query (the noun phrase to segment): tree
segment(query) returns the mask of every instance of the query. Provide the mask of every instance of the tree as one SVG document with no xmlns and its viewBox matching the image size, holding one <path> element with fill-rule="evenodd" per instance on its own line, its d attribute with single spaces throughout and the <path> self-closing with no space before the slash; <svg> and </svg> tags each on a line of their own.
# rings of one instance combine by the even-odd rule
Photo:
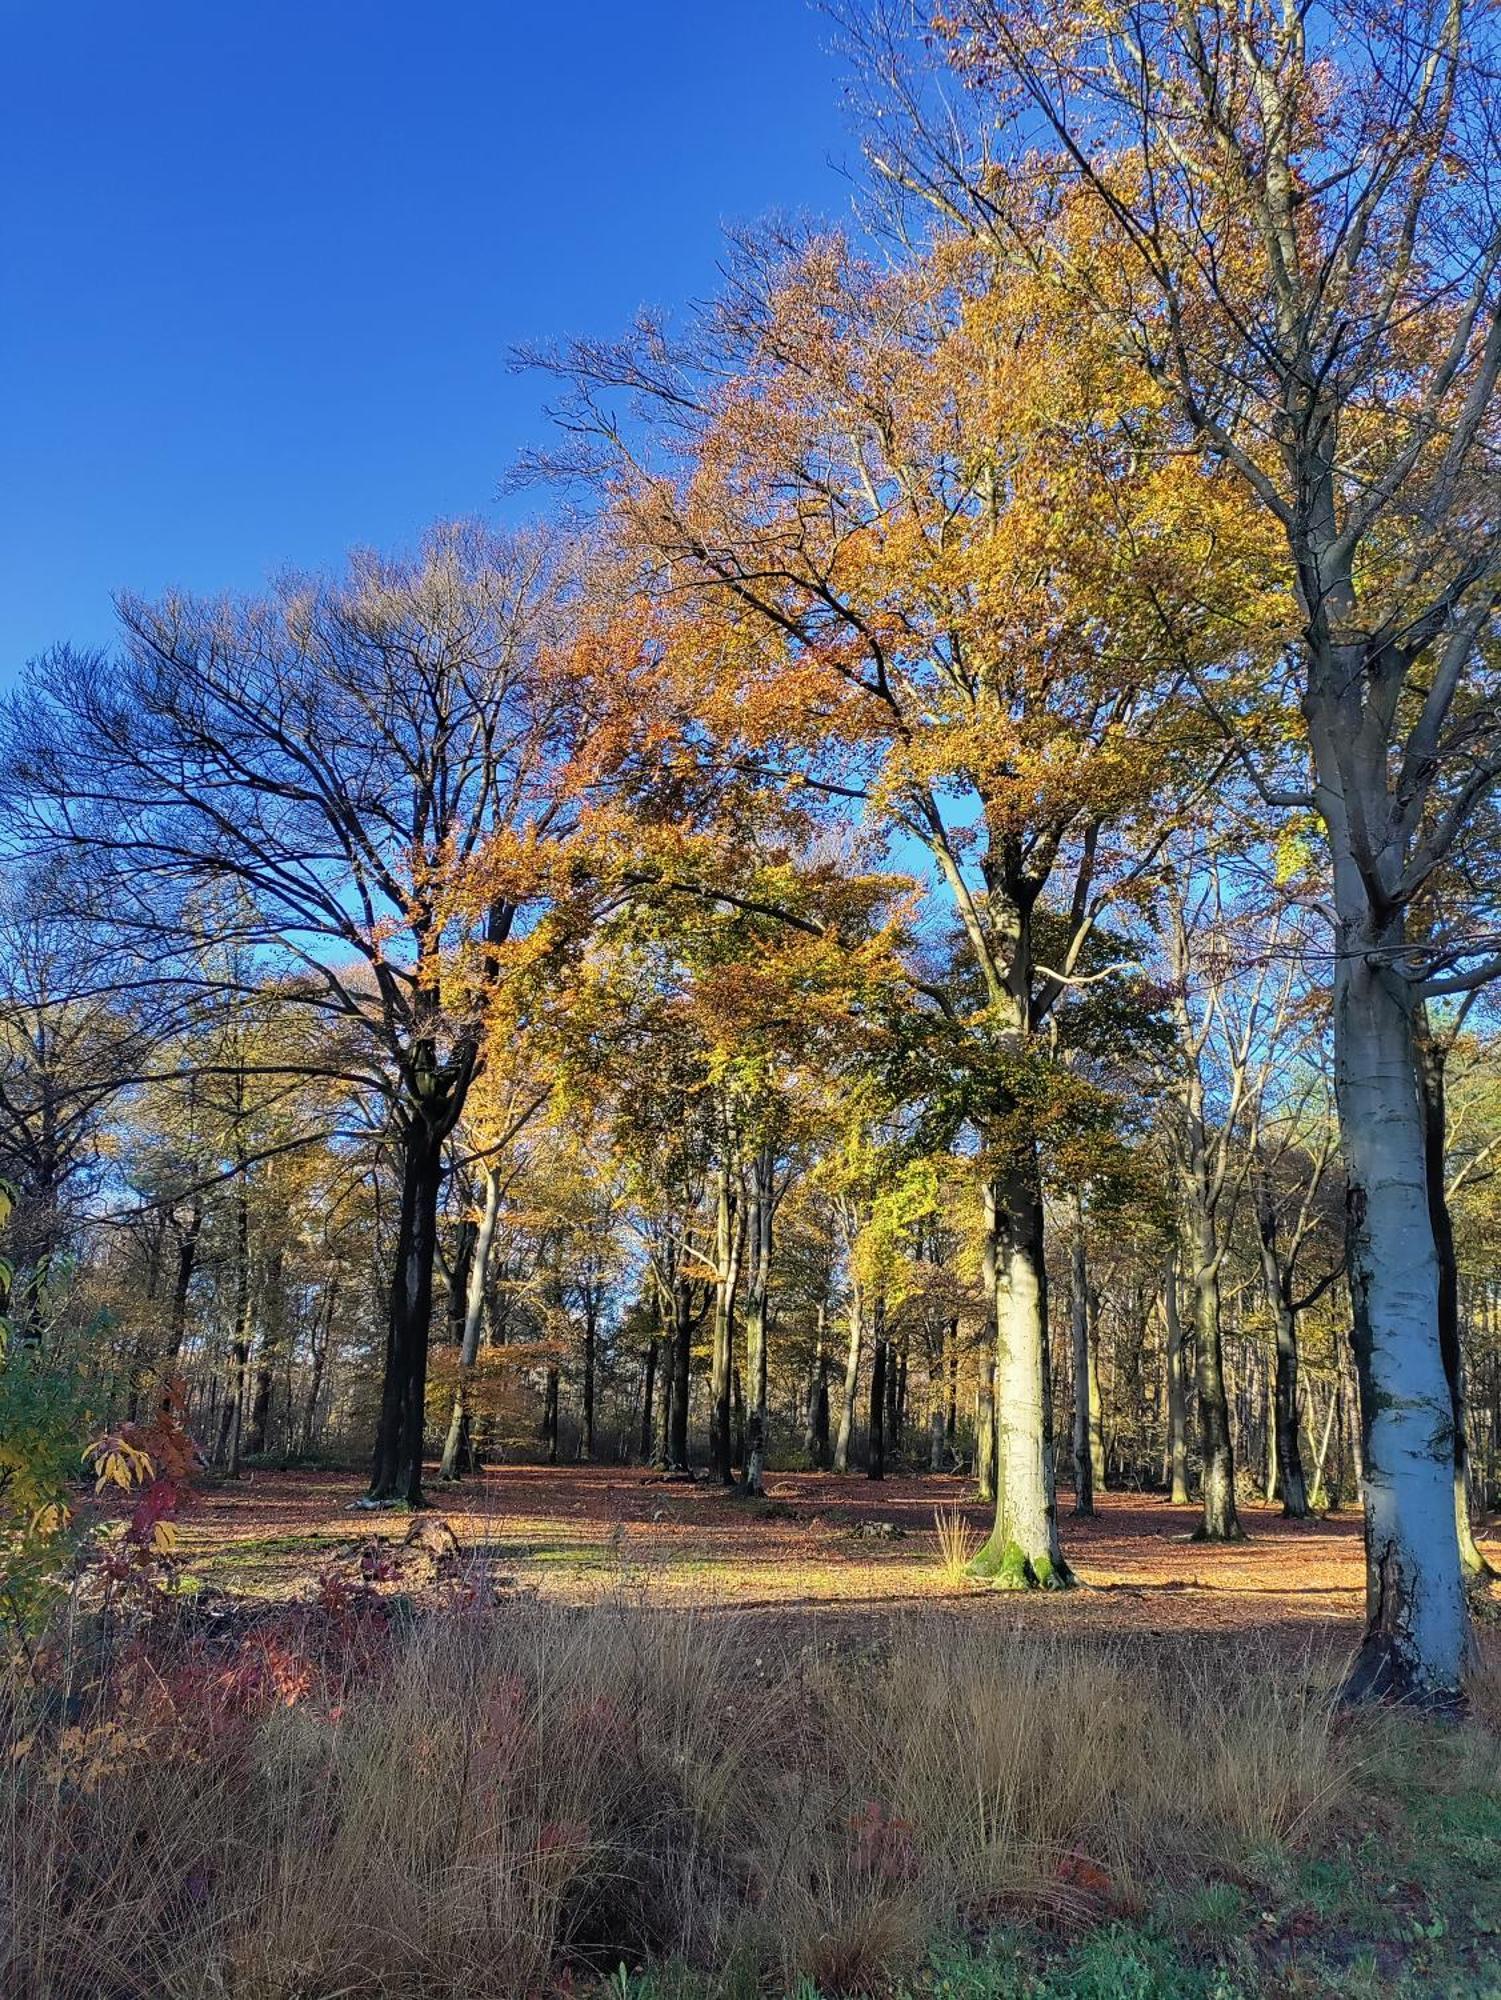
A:
<svg viewBox="0 0 1501 2000">
<path fill-rule="evenodd" d="M 462 527 L 437 530 L 412 562 L 356 556 L 342 580 L 289 579 L 262 601 L 122 601 L 123 652 L 118 661 L 60 656 L 45 664 L 10 708 L 11 822 L 44 851 L 88 852 L 107 920 L 121 934 L 182 954 L 192 900 L 219 888 L 218 941 L 248 955 L 259 979 L 274 971 L 286 995 L 349 1033 L 325 1068 L 388 1102 L 401 1173 L 382 1396 L 369 1499 L 420 1504 L 427 1354 L 443 1154 L 481 1061 L 484 1000 L 510 958 L 536 956 L 556 883 L 550 872 L 573 822 L 564 771 L 582 723 L 577 682 L 551 649 L 560 581 L 548 545 Z"/>
<path fill-rule="evenodd" d="M 944 20 L 952 60 L 976 87 L 974 121 L 930 118 L 893 9 L 863 14 L 855 23 L 877 95 L 901 100 L 893 144 L 875 146 L 892 180 L 936 202 L 948 226 L 978 233 L 1090 306 L 1172 402 L 1188 448 L 1232 470 L 1280 542 L 1279 571 L 1296 606 L 1285 645 L 1286 695 L 1304 735 L 1285 775 L 1241 716 L 1234 677 L 1200 689 L 1269 811 L 1313 813 L 1329 849 L 1336 934 L 1332 961 L 1336 1091 L 1348 1184 L 1349 1266 L 1365 1460 L 1368 1625 L 1349 1693 L 1450 1703 L 1458 1696 L 1468 1637 L 1453 1506 L 1453 1404 L 1439 1339 L 1439 1266 L 1429 1208 L 1414 1023 L 1419 1004 L 1488 979 L 1501 965 L 1483 935 L 1410 935 L 1409 915 L 1501 774 L 1496 613 L 1501 584 L 1495 478 L 1501 335 L 1501 222 L 1494 109 L 1498 25 L 1489 9 L 1445 0 L 1377 12 L 1343 0 L 1315 13 L 1266 4 L 1077 9 L 1055 0 L 963 0 Z M 1079 256 L 1079 210 L 1113 254 Z"/>
<path fill-rule="evenodd" d="M 1210 541 L 1239 532 L 1216 477 L 1155 453 L 1160 399 L 1139 367 L 1118 364 L 1091 342 L 1087 320 L 1053 321 L 1051 292 L 1012 281 L 986 253 L 954 249 L 890 274 L 861 261 L 838 237 L 748 246 L 729 294 L 682 352 L 650 329 L 634 348 L 578 347 L 560 364 L 576 390 L 575 428 L 595 438 L 615 479 L 622 540 L 638 554 L 646 596 L 695 594 L 661 679 L 698 680 L 690 706 L 721 767 L 865 811 L 882 837 L 922 856 L 928 884 L 958 917 L 965 971 L 950 987 L 913 966 L 913 990 L 973 1047 L 972 1072 L 989 1080 L 969 1101 L 988 1198 L 1000 1466 L 996 1526 L 982 1562 L 1001 1581 L 1067 1580 L 1057 1533 L 1051 1457 L 1041 1194 L 1035 1121 L 1038 1038 L 1051 1011 L 1081 979 L 1080 959 L 1112 899 L 1128 891 L 1144 862 L 1128 851 L 1131 829 L 1165 827 L 1175 784 L 1203 783 L 1202 726 L 1182 724 L 1182 626 L 1212 644 L 1197 613 L 1196 568 Z M 602 397 L 616 386 L 655 408 L 679 464 L 676 477 L 637 462 Z M 1171 661 L 1158 642 L 1157 598 L 1184 607 Z M 1130 412 L 1134 434 L 1112 443 L 1097 418 L 1101 405 Z"/>
</svg>

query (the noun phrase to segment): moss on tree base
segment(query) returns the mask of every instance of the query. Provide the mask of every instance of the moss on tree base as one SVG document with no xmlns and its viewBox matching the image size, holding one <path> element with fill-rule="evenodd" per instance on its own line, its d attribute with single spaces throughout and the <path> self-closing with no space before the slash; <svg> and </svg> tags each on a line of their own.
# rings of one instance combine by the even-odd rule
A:
<svg viewBox="0 0 1501 2000">
<path fill-rule="evenodd" d="M 1014 1540 L 1000 1541 L 993 1535 L 968 1565 L 968 1573 L 978 1580 L 987 1582 L 998 1590 L 1019 1591 L 1043 1589 L 1056 1590 L 1070 1587 L 1075 1580 L 1065 1561 L 1056 1562 L 1046 1553 L 1030 1558 Z"/>
</svg>

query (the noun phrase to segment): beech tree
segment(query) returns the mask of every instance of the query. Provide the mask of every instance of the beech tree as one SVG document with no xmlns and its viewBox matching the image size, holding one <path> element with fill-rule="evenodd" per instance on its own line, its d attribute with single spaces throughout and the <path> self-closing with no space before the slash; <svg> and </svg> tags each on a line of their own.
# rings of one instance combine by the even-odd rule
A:
<svg viewBox="0 0 1501 2000">
<path fill-rule="evenodd" d="M 1413 936 L 1409 915 L 1501 775 L 1496 458 L 1501 337 L 1501 221 L 1495 13 L 1465 0 L 1427 0 L 1382 12 L 1343 0 L 1314 13 L 1265 1 L 1079 10 L 1058 0 L 961 0 L 944 18 L 945 48 L 971 91 L 962 115 L 937 114 L 897 8 L 861 9 L 850 22 L 883 118 L 872 149 L 889 180 L 1091 308 L 1171 402 L 1187 448 L 1232 471 L 1277 537 L 1288 598 L 1284 696 L 1303 733 L 1285 769 L 1242 709 L 1243 682 L 1204 676 L 1200 691 L 1269 811 L 1313 814 L 1327 844 L 1332 877 L 1335 1088 L 1348 1186 L 1349 1266 L 1364 1438 L 1368 1627 L 1349 1693 L 1447 1703 L 1457 1699 L 1469 1632 L 1454 1521 L 1454 1406 L 1439 1337 L 1440 1270 L 1428 1200 L 1414 1024 L 1421 1003 L 1483 982 L 1501 968 L 1489 938 L 1458 929 Z M 1109 257 L 1080 257 L 1080 211 Z"/>
<path fill-rule="evenodd" d="M 575 387 L 575 423 L 611 465 L 624 541 L 639 552 L 648 601 L 658 586 L 696 599 L 669 670 L 698 681 L 693 707 L 723 767 L 861 808 L 884 833 L 920 850 L 958 920 L 966 971 L 954 987 L 912 968 L 913 992 L 972 1042 L 987 1085 L 969 1095 L 990 1217 L 999 1463 L 996 1528 L 980 1562 L 996 1579 L 1020 1585 L 1068 1580 L 1057 1532 L 1050 1435 L 1042 1202 L 1034 1121 L 1039 1031 L 1061 999 L 1088 977 L 1080 962 L 1107 906 L 1142 875 L 1171 816 L 1174 786 L 1204 783 L 1203 728 L 1183 711 L 1181 650 L 1212 643 L 1196 591 L 1197 565 L 1215 540 L 1236 541 L 1241 524 L 1217 477 L 1153 452 L 1160 398 L 1144 372 L 1093 345 L 1086 320 L 1049 323 L 1050 292 L 1002 280 L 987 252 L 958 248 L 891 275 L 863 263 L 839 238 L 748 246 L 730 293 L 681 353 L 649 334 L 634 348 L 580 347 L 557 363 Z M 607 405 L 616 387 L 658 412 L 675 472 L 637 463 Z M 1109 441 L 1098 420 L 1101 404 L 1132 414 L 1132 442 Z M 1182 612 L 1170 649 L 1158 643 L 1162 600 Z"/>
</svg>

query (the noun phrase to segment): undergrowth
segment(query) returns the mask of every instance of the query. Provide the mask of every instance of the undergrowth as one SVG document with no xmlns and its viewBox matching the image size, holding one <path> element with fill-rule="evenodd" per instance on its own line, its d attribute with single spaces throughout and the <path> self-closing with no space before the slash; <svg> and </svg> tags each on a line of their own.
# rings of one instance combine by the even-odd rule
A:
<svg viewBox="0 0 1501 2000">
<path fill-rule="evenodd" d="M 728 1620 L 623 1599 L 575 1611 L 529 1600 L 481 1610 L 458 1589 L 451 1608 L 398 1623 L 374 1591 L 329 1577 L 316 1604 L 218 1620 L 182 1605 L 135 1631 L 104 1635 L 82 1615 L 42 1653 L 42 1673 L 11 1689 L 0 1742 L 1 1990 L 18 2000 L 363 2000 L 363 1996 L 520 1996 L 678 1967 L 753 1990 L 876 1994 L 921 1974 L 935 1936 L 1018 1925 L 1068 1932 L 1139 1920 L 1165 1880 L 1233 1869 L 1248 1850 L 1298 1851 L 1315 1841 L 1349 1793 L 1354 1759 L 1335 1726 L 1324 1671 L 1289 1678 L 1267 1662 L 1181 1645 L 1163 1662 L 1123 1645 L 1092 1646 L 940 1615 L 885 1628 L 880 1643 L 855 1656 Z"/>
</svg>

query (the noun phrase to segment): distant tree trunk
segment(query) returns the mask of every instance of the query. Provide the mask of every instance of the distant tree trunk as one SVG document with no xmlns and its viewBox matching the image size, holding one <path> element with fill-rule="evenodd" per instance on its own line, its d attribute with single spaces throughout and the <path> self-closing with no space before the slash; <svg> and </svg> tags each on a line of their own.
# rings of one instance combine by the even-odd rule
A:
<svg viewBox="0 0 1501 2000">
<path fill-rule="evenodd" d="M 1092 1414 L 1093 1371 L 1090 1364 L 1088 1280 L 1086 1238 L 1082 1198 L 1076 1190 L 1073 1196 L 1070 1275 L 1070 1306 L 1074 1380 L 1073 1445 L 1075 1492 L 1074 1514 L 1091 1518 L 1095 1513 L 1093 1492 L 1094 1470 L 1092 1446 L 1094 1428 Z"/>
<path fill-rule="evenodd" d="M 652 1458 L 653 1424 L 658 1341 L 655 1336 L 648 1340 L 644 1353 L 642 1403 L 639 1436 L 639 1458 L 643 1464 L 649 1464 Z"/>
<path fill-rule="evenodd" d="M 895 1341 L 888 1336 L 886 1344 L 885 1387 L 885 1409 L 883 1433 L 883 1444 L 886 1455 L 894 1455 L 900 1448 L 899 1392 L 900 1380 L 900 1365 Z"/>
<path fill-rule="evenodd" d="M 473 1381 L 478 1359 L 493 1244 L 499 1216 L 501 1183 L 499 1170 L 487 1161 L 481 1168 L 484 1179 L 484 1203 L 465 1258 L 462 1287 L 455 1285 L 453 1297 L 462 1299 L 462 1320 L 459 1330 L 459 1359 L 453 1399 L 441 1462 L 440 1477 L 447 1482 L 480 1469 L 472 1435 Z"/>
<path fill-rule="evenodd" d="M 868 1448 L 867 1453 L 867 1477 L 873 1480 L 884 1480 L 885 1454 L 886 1387 L 888 1363 L 888 1345 L 885 1334 L 885 1302 L 879 1297 L 875 1303 L 874 1316 Z"/>
<path fill-rule="evenodd" d="M 849 1302 L 847 1351 L 841 1399 L 840 1416 L 832 1468 L 838 1473 L 848 1473 L 863 1339 L 863 1300 L 858 1286 L 852 1283 Z"/>
<path fill-rule="evenodd" d="M 583 1368 L 580 1435 L 577 1454 L 580 1461 L 593 1461 L 595 1445 L 595 1426 L 597 1330 L 600 1303 L 597 1289 L 592 1280 L 585 1285 L 583 1341 Z"/>
<path fill-rule="evenodd" d="M 1178 1305 L 1177 1253 L 1175 1247 L 1167 1254 L 1163 1284 L 1168 1420 L 1167 1452 L 1171 1502 L 1188 1505 L 1186 1380 L 1183 1356 L 1183 1337 Z"/>
<path fill-rule="evenodd" d="M 994 1501 L 996 1490 L 996 1436 L 994 1394 L 995 1364 L 993 1351 L 982 1356 L 980 1385 L 977 1393 L 975 1478 L 977 1500 Z"/>
<path fill-rule="evenodd" d="M 310 1382 L 302 1420 L 300 1455 L 305 1459 L 310 1455 L 316 1428 L 318 1408 L 322 1393 L 332 1326 L 340 1288 L 339 1277 L 333 1276 L 327 1285 L 321 1311 L 315 1321 L 312 1336 Z"/>
<path fill-rule="evenodd" d="M 1244 1538 L 1236 1507 L 1230 1414 L 1223 1365 L 1220 1274 L 1223 1252 L 1212 1185 L 1214 1171 L 1207 1154 L 1202 1088 L 1196 1062 L 1189 1070 L 1185 1092 L 1185 1153 L 1182 1180 L 1187 1221 L 1186 1240 L 1190 1253 L 1189 1279 L 1193 1308 L 1203 1514 L 1195 1538 L 1204 1541 L 1226 1541 Z"/>
<path fill-rule="evenodd" d="M 263 1285 L 261 1339 L 245 1450 L 251 1456 L 263 1455 L 267 1448 L 275 1371 L 286 1342 L 286 1307 L 284 1283 L 284 1255 L 279 1247 L 267 1260 Z"/>
<path fill-rule="evenodd" d="M 1293 1273 L 1285 1267 L 1278 1249 L 1278 1218 L 1271 1188 L 1264 1172 L 1257 1177 L 1257 1219 L 1263 1279 L 1272 1311 L 1276 1345 L 1273 1424 L 1275 1460 L 1283 1498 L 1283 1514 L 1290 1518 L 1308 1518 L 1309 1502 L 1299 1436 L 1299 1357 L 1297 1327 L 1293 1299 Z"/>
<path fill-rule="evenodd" d="M 947 1408 L 945 1422 L 945 1441 L 951 1452 L 957 1441 L 959 1359 L 959 1320 L 953 1317 L 947 1324 Z"/>
<path fill-rule="evenodd" d="M 668 1466 L 671 1471 L 686 1472 L 689 1468 L 689 1406 L 693 1321 L 690 1281 L 678 1275 L 673 1290 L 673 1349 L 670 1391 L 668 1445 Z"/>
<path fill-rule="evenodd" d="M 227 1468 L 231 1478 L 239 1477 L 245 1395 L 252 1326 L 251 1277 L 249 1239 L 249 1206 L 246 1166 L 243 1155 L 239 1158 L 236 1179 L 234 1255 L 235 1301 L 234 1332 L 231 1349 L 231 1384 L 222 1410 L 215 1462 Z"/>
<path fill-rule="evenodd" d="M 754 1156 L 750 1170 L 748 1233 L 748 1272 L 746 1306 L 746 1360 L 750 1390 L 743 1479 L 745 1491 L 758 1494 L 764 1492 L 764 1474 L 769 1441 L 768 1382 L 768 1317 L 775 1200 L 775 1154 L 769 1146 L 761 1146 Z"/>
<path fill-rule="evenodd" d="M 185 1338 L 189 1297 L 195 1271 L 203 1218 L 202 1196 L 194 1196 L 190 1205 L 188 1221 L 179 1234 L 169 1328 L 169 1341 L 163 1360 L 163 1374 L 170 1376 L 178 1364 Z"/>
<path fill-rule="evenodd" d="M 810 1469 L 821 1470 L 827 1467 L 829 1459 L 830 1419 L 829 1390 L 829 1363 L 826 1348 L 826 1305 L 821 1302 L 818 1311 L 815 1357 L 809 1389 L 804 1437 L 805 1458 Z"/>
<path fill-rule="evenodd" d="M 734 1368 L 733 1333 L 743 1230 L 734 1188 L 732 1168 L 727 1157 L 719 1170 L 716 1221 L 716 1260 L 717 1282 L 711 1363 L 711 1422 L 710 1463 L 712 1471 L 724 1485 L 733 1482 L 733 1448 L 732 1417 Z"/>
<path fill-rule="evenodd" d="M 1092 1495 L 1108 1492 L 1108 1478 L 1102 1388 L 1099 1368 L 1100 1304 L 1098 1291 L 1086 1285 L 1086 1343 L 1085 1354 L 1088 1385 L 1089 1451 L 1091 1466 Z"/>
<path fill-rule="evenodd" d="M 542 1439 L 546 1447 L 547 1463 L 557 1464 L 559 1451 L 560 1371 L 557 1364 L 553 1363 L 547 1367 L 545 1382 Z"/>
</svg>

